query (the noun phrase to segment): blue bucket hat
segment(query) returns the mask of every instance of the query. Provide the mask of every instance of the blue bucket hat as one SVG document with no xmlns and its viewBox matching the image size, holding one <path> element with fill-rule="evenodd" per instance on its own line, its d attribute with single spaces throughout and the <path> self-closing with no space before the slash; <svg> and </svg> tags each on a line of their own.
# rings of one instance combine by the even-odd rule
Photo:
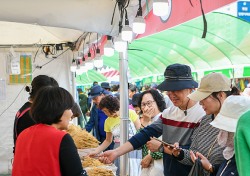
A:
<svg viewBox="0 0 250 176">
<path fill-rule="evenodd" d="M 102 84 L 101 82 L 101 87 L 105 89 L 111 89 L 111 88 L 108 82 L 103 82 Z"/>
<path fill-rule="evenodd" d="M 90 97 L 93 98 L 102 94 L 106 94 L 105 95 L 110 93 L 104 89 L 99 85 L 96 85 L 92 87 L 90 91 Z"/>
<path fill-rule="evenodd" d="M 164 73 L 165 80 L 159 85 L 158 84 L 157 89 L 164 91 L 174 91 L 192 88 L 196 88 L 198 87 L 198 83 L 197 82 L 193 80 L 190 67 L 186 65 L 180 64 L 172 64 L 167 67 Z"/>
</svg>

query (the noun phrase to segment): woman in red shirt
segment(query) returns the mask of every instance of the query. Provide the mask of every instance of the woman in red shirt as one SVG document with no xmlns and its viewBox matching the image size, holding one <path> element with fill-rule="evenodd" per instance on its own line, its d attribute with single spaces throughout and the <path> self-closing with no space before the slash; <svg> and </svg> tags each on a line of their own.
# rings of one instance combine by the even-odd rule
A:
<svg viewBox="0 0 250 176">
<path fill-rule="evenodd" d="M 62 88 L 48 86 L 50 87 L 45 87 L 40 90 L 35 97 L 31 106 L 31 116 L 37 124 L 26 129 L 19 135 L 17 140 L 12 175 L 15 176 L 61 176 L 87 176 L 86 172 L 83 168 L 75 145 L 70 135 L 63 131 L 67 129 L 70 121 L 73 115 L 72 110 L 71 110 L 74 104 L 73 98 L 68 91 Z"/>
</svg>

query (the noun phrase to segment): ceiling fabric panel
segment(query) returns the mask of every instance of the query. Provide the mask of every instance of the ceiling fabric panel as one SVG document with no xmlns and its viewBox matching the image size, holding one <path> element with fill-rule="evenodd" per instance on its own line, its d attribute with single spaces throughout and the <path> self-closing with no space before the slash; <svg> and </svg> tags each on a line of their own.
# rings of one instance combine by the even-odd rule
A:
<svg viewBox="0 0 250 176">
<path fill-rule="evenodd" d="M 166 60 L 170 60 L 170 63 L 173 63 L 173 61 L 181 63 L 186 63 L 184 64 L 192 65 L 193 61 L 193 59 L 197 59 L 203 60 L 202 59 L 199 54 L 196 50 L 192 50 L 187 47 L 188 46 L 182 43 L 184 42 L 175 42 L 175 39 L 172 39 L 171 35 L 167 36 L 163 36 L 167 39 L 165 40 L 163 39 L 159 37 L 160 38 L 151 38 L 147 40 L 144 41 L 152 44 L 153 43 L 158 43 L 156 45 L 160 46 L 161 50 L 161 52 L 162 53 L 158 52 L 158 55 L 161 55 Z M 164 54 L 162 51 L 164 51 L 165 49 L 168 53 L 169 54 Z M 191 43 L 191 39 L 189 39 L 186 36 L 186 41 L 188 41 L 189 40 Z M 207 62 L 203 63 L 206 64 L 206 63 Z"/>
<path fill-rule="evenodd" d="M 200 37 L 203 31 L 203 22 L 201 17 L 195 19 L 175 27 L 150 36 L 136 40 L 130 44 L 129 48 L 137 48 L 145 51 L 149 50 L 158 55 L 153 58 L 165 58 L 166 62 L 161 60 L 161 62 L 167 65 L 177 62 L 190 65 L 194 70 L 207 69 L 211 69 L 223 66 L 230 66 L 238 64 L 250 64 L 250 43 L 249 35 L 250 31 L 250 25 L 249 23 L 232 16 L 214 12 L 206 15 L 208 23 L 208 31 L 207 36 L 204 40 Z M 144 58 L 144 60 L 148 59 L 148 62 L 153 59 L 152 58 Z M 144 55 L 138 52 L 141 56 Z M 165 68 L 161 71 L 163 72 Z"/>
<path fill-rule="evenodd" d="M 93 83 L 93 81 L 102 82 L 107 80 L 107 78 L 103 75 L 102 74 L 97 72 L 93 70 L 91 70 L 86 73 L 81 74 L 83 75 L 77 75 L 76 78 L 76 82 L 79 84 L 84 84 L 82 85 L 89 84 Z"/>
<path fill-rule="evenodd" d="M 194 72 L 225 69 L 234 67 L 243 64 L 250 65 L 250 23 L 229 15 L 216 12 L 206 14 L 208 29 L 206 38 L 202 40 L 203 24 L 202 17 L 200 17 L 175 27 L 158 33 L 153 35 L 138 39 L 129 44 L 129 48 L 128 53 L 128 63 L 131 76 L 133 79 L 152 76 L 153 75 L 163 75 L 166 66 L 175 63 L 188 64 Z M 115 52 L 115 55 L 111 57 L 104 57 L 104 64 L 117 70 L 119 70 L 119 54 Z"/>
</svg>

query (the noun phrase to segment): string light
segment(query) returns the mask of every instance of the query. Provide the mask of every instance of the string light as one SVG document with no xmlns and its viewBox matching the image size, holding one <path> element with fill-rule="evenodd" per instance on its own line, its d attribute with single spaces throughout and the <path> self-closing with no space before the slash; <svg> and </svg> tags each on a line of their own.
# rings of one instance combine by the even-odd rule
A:
<svg viewBox="0 0 250 176">
<path fill-rule="evenodd" d="M 108 57 L 110 57 L 114 55 L 114 50 L 113 45 L 111 39 L 113 38 L 111 36 L 107 36 L 107 42 L 105 46 L 104 47 L 104 55 Z"/>
<path fill-rule="evenodd" d="M 123 52 L 126 51 L 127 47 L 127 42 L 123 40 L 122 41 L 121 34 L 119 34 L 118 37 L 115 38 L 114 46 L 115 50 L 119 52 Z"/>
<path fill-rule="evenodd" d="M 154 0 L 153 5 L 153 14 L 157 16 L 165 16 L 169 13 L 168 11 L 168 7 L 169 5 L 167 0 Z"/>
<path fill-rule="evenodd" d="M 142 17 L 142 13 L 141 0 L 139 0 L 139 7 L 137 12 L 137 16 L 134 20 L 133 25 L 132 29 L 133 27 L 133 32 L 138 34 L 142 34 L 144 33 L 146 28 L 146 24 L 144 18 Z"/>
<path fill-rule="evenodd" d="M 86 66 L 88 70 L 92 70 L 94 67 L 93 62 L 91 58 L 91 54 L 89 50 L 88 56 L 88 60 L 85 61 L 85 66 Z"/>
<path fill-rule="evenodd" d="M 129 25 L 129 22 L 127 14 L 127 10 L 125 8 L 125 25 L 122 30 L 121 37 L 124 41 L 126 41 L 131 42 L 133 38 L 133 33 L 132 29 Z"/>
<path fill-rule="evenodd" d="M 96 58 L 94 60 L 94 66 L 97 68 L 102 68 L 103 66 L 103 60 L 100 54 L 100 50 L 98 47 L 96 50 Z"/>
</svg>

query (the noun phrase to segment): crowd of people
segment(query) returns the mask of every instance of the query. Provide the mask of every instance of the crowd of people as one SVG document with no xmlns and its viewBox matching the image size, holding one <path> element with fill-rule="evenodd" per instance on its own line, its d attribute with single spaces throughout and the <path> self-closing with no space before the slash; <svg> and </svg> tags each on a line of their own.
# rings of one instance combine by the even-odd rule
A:
<svg viewBox="0 0 250 176">
<path fill-rule="evenodd" d="M 82 90 L 78 89 L 79 103 L 75 101 L 67 90 L 60 88 L 56 80 L 45 75 L 40 75 L 34 78 L 30 88 L 25 89 L 30 93 L 29 101 L 24 104 L 17 113 L 14 124 L 14 151 L 13 176 L 24 175 L 88 175 L 82 166 L 75 145 L 70 135 L 63 131 L 67 129 L 70 120 L 74 117 L 78 117 L 78 122 L 81 128 L 91 133 L 100 141 L 100 145 L 87 155 L 91 157 L 98 157 L 100 161 L 107 164 L 114 163 L 118 168 L 116 174 L 120 174 L 120 166 L 119 157 L 129 152 L 129 176 L 191 176 L 196 174 L 201 175 L 208 175 L 225 176 L 234 175 L 247 176 L 250 162 L 250 133 L 248 129 L 249 123 L 250 106 L 249 87 L 242 92 L 236 86 L 232 86 L 232 81 L 221 73 L 211 73 L 204 76 L 199 84 L 193 80 L 190 66 L 181 64 L 173 64 L 166 67 L 164 74 L 165 80 L 160 84 L 139 92 L 135 85 L 128 83 L 129 140 L 120 146 L 121 129 L 120 124 L 120 99 L 119 86 L 115 85 L 113 90 L 107 82 L 100 84 L 94 82 L 88 94 L 84 94 Z M 84 126 L 83 121 L 87 122 Z"/>
</svg>

